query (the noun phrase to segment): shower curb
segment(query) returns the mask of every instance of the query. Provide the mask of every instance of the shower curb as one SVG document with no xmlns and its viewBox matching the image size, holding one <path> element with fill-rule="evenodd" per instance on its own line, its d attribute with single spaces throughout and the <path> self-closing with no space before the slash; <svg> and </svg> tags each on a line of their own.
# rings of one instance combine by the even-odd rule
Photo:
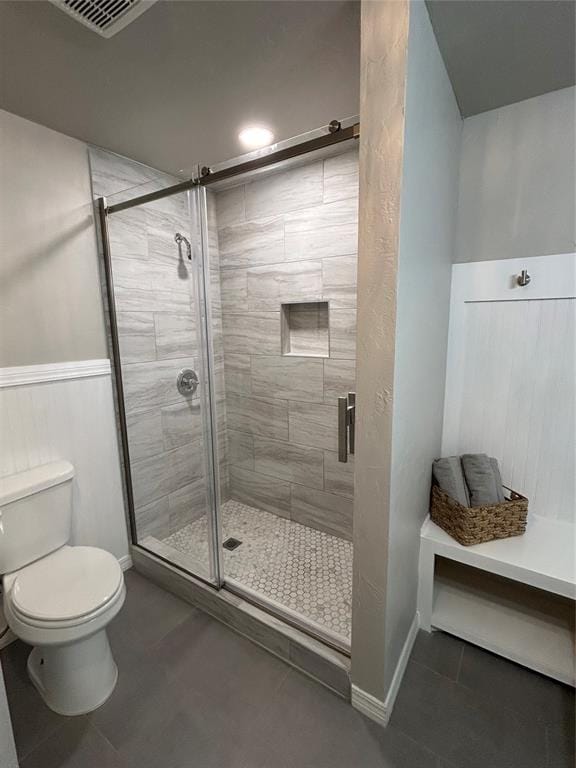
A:
<svg viewBox="0 0 576 768">
<path fill-rule="evenodd" d="M 212 616 L 232 629 L 330 689 L 349 702 L 351 695 L 350 672 L 350 658 L 302 632 L 225 589 L 218 591 L 207 584 L 186 574 L 150 553 L 134 546 L 130 550 L 135 570 L 167 590 Z"/>
</svg>

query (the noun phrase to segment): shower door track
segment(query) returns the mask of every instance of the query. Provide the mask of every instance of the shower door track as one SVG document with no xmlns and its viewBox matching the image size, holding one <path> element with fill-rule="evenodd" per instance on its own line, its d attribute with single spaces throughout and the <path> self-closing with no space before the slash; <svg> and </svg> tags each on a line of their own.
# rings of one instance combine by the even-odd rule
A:
<svg viewBox="0 0 576 768">
<path fill-rule="evenodd" d="M 341 127 L 328 133 L 288 147 L 266 153 L 252 159 L 245 161 L 214 171 L 204 166 L 198 176 L 165 188 L 121 202 L 106 206 L 106 213 L 111 214 L 126 210 L 136 206 L 148 203 L 186 191 L 198 186 L 207 186 L 236 176 L 254 171 L 319 150 L 327 148 L 352 139 L 358 139 L 360 135 L 360 123 L 356 123 L 346 128 Z"/>
</svg>

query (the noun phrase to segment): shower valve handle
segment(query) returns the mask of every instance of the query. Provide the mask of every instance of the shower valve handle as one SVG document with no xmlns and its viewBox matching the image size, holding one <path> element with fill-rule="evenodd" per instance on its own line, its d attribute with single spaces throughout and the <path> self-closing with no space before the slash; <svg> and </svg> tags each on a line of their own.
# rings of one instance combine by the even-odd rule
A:
<svg viewBox="0 0 576 768">
<path fill-rule="evenodd" d="M 199 382 L 197 374 L 191 369 L 182 369 L 179 373 L 177 379 L 177 388 L 180 393 L 185 396 L 194 394 L 198 388 Z"/>
</svg>

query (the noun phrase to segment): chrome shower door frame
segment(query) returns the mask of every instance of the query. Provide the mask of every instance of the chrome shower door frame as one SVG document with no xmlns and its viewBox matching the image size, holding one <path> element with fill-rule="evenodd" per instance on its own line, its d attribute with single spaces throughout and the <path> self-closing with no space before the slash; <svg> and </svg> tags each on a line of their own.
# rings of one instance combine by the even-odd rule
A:
<svg viewBox="0 0 576 768">
<path fill-rule="evenodd" d="M 131 539 L 131 545 L 194 577 L 219 589 L 224 585 L 221 564 L 221 534 L 218 510 L 220 506 L 218 457 L 214 394 L 214 354 L 211 331 L 212 326 L 209 281 L 207 211 L 205 190 L 199 186 L 188 184 L 175 186 L 170 196 L 186 193 L 190 229 L 197 237 L 198 246 L 192 249 L 191 261 L 201 364 L 200 396 L 206 479 L 206 514 L 209 532 L 208 549 L 209 576 L 191 570 L 154 551 L 147 549 L 138 539 L 130 458 L 130 451 L 122 370 L 108 221 L 109 216 L 122 209 L 107 205 L 106 198 L 97 198 L 96 205 L 104 273 L 116 403 L 122 459 L 123 481 Z"/>
</svg>

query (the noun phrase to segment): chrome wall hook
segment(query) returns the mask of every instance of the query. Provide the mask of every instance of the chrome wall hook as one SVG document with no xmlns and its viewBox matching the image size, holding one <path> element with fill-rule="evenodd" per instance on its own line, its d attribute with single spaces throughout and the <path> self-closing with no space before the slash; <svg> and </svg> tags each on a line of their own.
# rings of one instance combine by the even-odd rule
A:
<svg viewBox="0 0 576 768">
<path fill-rule="evenodd" d="M 517 284 L 522 287 L 527 286 L 531 281 L 531 277 L 526 269 L 523 269 L 517 277 Z"/>
</svg>

